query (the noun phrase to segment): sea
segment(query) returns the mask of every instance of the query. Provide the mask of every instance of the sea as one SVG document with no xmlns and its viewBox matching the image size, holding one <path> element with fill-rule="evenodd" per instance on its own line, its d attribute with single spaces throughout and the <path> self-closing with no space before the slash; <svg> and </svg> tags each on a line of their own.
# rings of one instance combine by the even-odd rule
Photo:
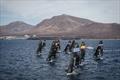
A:
<svg viewBox="0 0 120 80">
<path fill-rule="evenodd" d="M 70 56 L 69 54 L 65 54 L 63 51 L 68 41 L 69 40 L 60 40 L 61 50 L 61 52 L 57 54 L 57 57 L 54 63 L 51 63 L 53 64 L 47 62 L 46 59 L 48 56 L 50 50 L 51 44 L 53 40 L 46 40 L 46 47 L 42 50 L 42 54 L 41 56 L 37 56 L 36 51 L 38 47 L 40 40 L 0 40 L 0 80 L 120 80 L 120 40 L 109 40 L 105 39 L 104 41 L 103 39 L 104 49 L 103 59 L 96 62 L 93 58 L 93 54 L 95 53 L 95 50 L 93 49 L 86 49 L 86 51 L 84 65 L 80 67 L 79 72 L 79 74 L 75 75 L 67 76 L 65 71 L 67 68 L 70 60 Z M 100 40 L 98 39 L 80 39 L 75 41 L 79 43 L 79 44 L 83 41 L 85 42 L 86 46 L 96 48 Z"/>
</svg>

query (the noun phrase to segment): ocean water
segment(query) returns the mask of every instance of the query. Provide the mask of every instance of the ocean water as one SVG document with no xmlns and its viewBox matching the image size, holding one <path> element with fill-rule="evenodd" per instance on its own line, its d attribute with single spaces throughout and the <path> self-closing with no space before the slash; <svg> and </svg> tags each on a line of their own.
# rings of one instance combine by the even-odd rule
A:
<svg viewBox="0 0 120 80">
<path fill-rule="evenodd" d="M 57 56 L 56 62 L 53 64 L 49 64 L 46 60 L 51 44 L 51 40 L 47 40 L 46 42 L 46 46 L 42 52 L 42 56 L 37 56 L 36 54 L 36 50 L 38 46 L 39 40 L 0 40 L 0 80 L 120 80 L 120 40 L 103 40 L 104 44 L 104 53 L 103 60 L 96 62 L 93 58 L 94 50 L 90 49 L 86 49 L 85 61 L 85 65 L 81 67 L 79 71 L 80 73 L 79 75 L 67 76 L 65 70 L 67 68 L 69 61 L 69 55 L 64 53 L 64 52 L 59 53 Z M 80 41 L 85 41 L 86 45 L 89 46 L 96 47 L 99 41 L 100 40 L 77 40 L 78 43 L 82 42 Z M 67 40 L 61 40 L 61 50 L 62 52 L 67 43 Z"/>
</svg>

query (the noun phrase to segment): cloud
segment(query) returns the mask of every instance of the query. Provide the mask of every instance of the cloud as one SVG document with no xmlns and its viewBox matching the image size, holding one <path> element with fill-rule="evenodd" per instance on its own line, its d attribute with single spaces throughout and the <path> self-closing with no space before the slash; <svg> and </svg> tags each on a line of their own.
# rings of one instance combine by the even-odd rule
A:
<svg viewBox="0 0 120 80">
<path fill-rule="evenodd" d="M 120 3 L 119 5 L 120 1 L 118 0 L 65 0 L 67 1 L 63 0 L 1 0 L 0 5 L 0 23 L 3 24 L 7 23 L 17 20 L 21 20 L 27 22 L 31 24 L 36 24 L 43 20 L 43 19 L 50 18 L 50 17 L 62 14 L 67 14 L 80 17 L 89 19 L 100 22 L 115 22 L 120 23 Z M 4 23 L 3 23 L 3 19 L 4 21 Z M 3 18 L 4 16 L 4 19 Z"/>
</svg>

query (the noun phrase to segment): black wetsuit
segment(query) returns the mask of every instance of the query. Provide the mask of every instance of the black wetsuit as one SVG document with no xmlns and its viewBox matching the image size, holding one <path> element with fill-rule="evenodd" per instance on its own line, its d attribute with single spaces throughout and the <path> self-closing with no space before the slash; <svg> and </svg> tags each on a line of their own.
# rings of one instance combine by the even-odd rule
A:
<svg viewBox="0 0 120 80">
<path fill-rule="evenodd" d="M 70 52 L 72 52 L 72 48 L 73 49 L 75 44 L 75 40 L 73 40 L 71 45 L 70 46 Z"/>
<path fill-rule="evenodd" d="M 85 54 L 85 49 L 81 49 L 80 52 L 81 50 L 81 59 L 84 60 Z"/>
<path fill-rule="evenodd" d="M 75 63 L 76 68 L 78 65 L 79 67 L 80 61 L 81 63 L 80 59 L 80 55 L 78 53 L 79 52 L 74 53 Z"/>
<path fill-rule="evenodd" d="M 74 64 L 74 57 L 72 57 L 70 61 L 70 63 L 68 67 L 68 71 L 66 72 L 71 73 L 73 72 Z"/>
<path fill-rule="evenodd" d="M 79 52 L 72 52 L 74 53 L 70 56 L 72 56 L 70 62 L 70 63 L 68 67 L 68 73 L 74 72 L 73 71 L 75 67 L 78 68 L 80 63 L 81 63 Z"/>
<path fill-rule="evenodd" d="M 37 50 L 37 55 L 40 51 L 41 54 L 43 46 L 42 42 L 40 42 L 38 47 Z"/>
<path fill-rule="evenodd" d="M 60 42 L 61 41 L 56 42 L 58 43 L 58 45 L 59 51 L 61 49 Z"/>
<path fill-rule="evenodd" d="M 51 47 L 48 57 L 48 60 L 51 60 L 51 58 L 56 58 L 57 48 L 57 47 L 54 43 Z"/>
<path fill-rule="evenodd" d="M 103 48 L 102 50 L 101 46 L 98 46 L 96 50 L 94 55 L 96 58 L 100 55 L 103 55 Z"/>
<path fill-rule="evenodd" d="M 64 50 L 65 53 L 67 53 L 68 49 L 70 52 L 70 44 L 67 44 Z"/>
<path fill-rule="evenodd" d="M 57 44 L 56 47 L 57 47 L 57 51 L 59 51 L 61 49 L 60 44 L 59 42 L 55 43 Z"/>
<path fill-rule="evenodd" d="M 45 41 L 44 43 L 43 41 L 43 47 L 47 46 L 46 45 Z"/>
</svg>

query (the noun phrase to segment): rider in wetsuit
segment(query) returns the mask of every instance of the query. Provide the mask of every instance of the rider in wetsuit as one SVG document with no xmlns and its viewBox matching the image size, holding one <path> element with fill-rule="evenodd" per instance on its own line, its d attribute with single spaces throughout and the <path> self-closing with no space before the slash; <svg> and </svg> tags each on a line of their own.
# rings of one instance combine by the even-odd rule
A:
<svg viewBox="0 0 120 80">
<path fill-rule="evenodd" d="M 72 52 L 72 50 L 75 44 L 75 40 L 73 40 L 70 46 L 70 52 Z"/>
<path fill-rule="evenodd" d="M 36 52 L 37 52 L 38 55 L 40 51 L 41 54 L 42 51 L 43 45 L 42 41 L 40 41 Z"/>
<path fill-rule="evenodd" d="M 58 47 L 55 41 L 53 41 L 52 44 L 49 54 L 47 60 L 49 60 L 49 62 L 52 58 L 56 58 L 57 49 Z"/>
<path fill-rule="evenodd" d="M 101 56 L 103 56 L 103 41 L 100 41 L 95 51 L 94 56 L 97 58 Z"/>
<path fill-rule="evenodd" d="M 65 48 L 64 51 L 66 53 L 70 52 L 71 41 L 68 41 L 68 43 Z"/>
<path fill-rule="evenodd" d="M 46 45 L 46 40 L 44 40 L 43 43 L 43 47 L 47 46 Z"/>
<path fill-rule="evenodd" d="M 72 46 L 74 46 L 72 50 L 71 58 L 70 59 L 70 63 L 68 67 L 68 73 L 72 73 L 74 70 L 74 69 L 78 67 L 80 63 L 80 55 L 79 51 L 81 51 L 77 49 L 79 49 L 79 45 L 76 43 Z"/>
<path fill-rule="evenodd" d="M 82 61 L 84 61 L 86 50 L 85 52 L 86 46 L 85 42 L 82 42 L 80 45 L 81 58 Z"/>
<path fill-rule="evenodd" d="M 59 52 L 61 48 L 60 44 L 60 40 L 57 40 L 56 43 L 57 48 L 57 52 Z"/>
</svg>

